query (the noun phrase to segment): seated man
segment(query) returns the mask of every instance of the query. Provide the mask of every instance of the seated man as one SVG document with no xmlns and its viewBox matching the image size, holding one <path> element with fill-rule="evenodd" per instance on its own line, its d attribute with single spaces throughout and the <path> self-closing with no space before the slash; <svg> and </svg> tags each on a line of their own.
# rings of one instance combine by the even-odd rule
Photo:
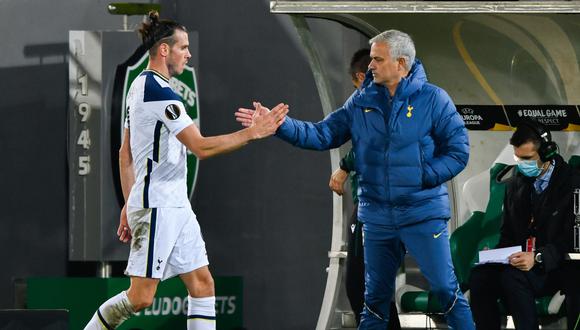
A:
<svg viewBox="0 0 580 330">
<path fill-rule="evenodd" d="M 568 304 L 568 327 L 572 330 L 577 317 L 577 311 L 571 304 L 578 296 L 577 290 L 570 287 L 575 280 L 569 276 L 570 272 L 563 271 L 564 267 L 572 269 L 580 267 L 564 263 L 565 254 L 572 250 L 574 217 L 573 210 L 573 190 L 580 186 L 580 176 L 558 154 L 558 147 L 551 139 L 551 134 L 541 123 L 527 120 L 520 124 L 510 140 L 517 162 L 518 173 L 508 182 L 504 200 L 502 226 L 498 248 L 522 245 L 523 252 L 514 253 L 509 258 L 509 264 L 489 264 L 478 266 L 473 269 L 470 281 L 472 310 L 477 329 L 491 330 L 500 328 L 500 313 L 497 301 L 500 297 L 509 312 L 513 317 L 516 329 L 538 329 L 539 324 L 535 304 L 535 297 L 553 294 L 561 289 L 566 293 Z"/>
</svg>

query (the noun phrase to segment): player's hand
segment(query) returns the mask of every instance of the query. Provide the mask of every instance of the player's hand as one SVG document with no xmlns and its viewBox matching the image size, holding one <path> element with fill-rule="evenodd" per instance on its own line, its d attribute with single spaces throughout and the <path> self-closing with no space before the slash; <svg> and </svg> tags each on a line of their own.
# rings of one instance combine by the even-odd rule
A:
<svg viewBox="0 0 580 330">
<path fill-rule="evenodd" d="M 119 240 L 125 243 L 129 242 L 132 239 L 131 230 L 128 224 L 127 217 L 126 209 L 126 205 L 122 208 L 120 218 L 120 223 L 117 232 L 118 237 L 119 235 Z"/>
<path fill-rule="evenodd" d="M 523 271 L 529 271 L 534 266 L 535 262 L 534 257 L 534 253 L 532 252 L 516 252 L 508 257 L 509 263 L 513 266 Z"/>
<path fill-rule="evenodd" d="M 340 196 L 345 193 L 344 192 L 344 184 L 348 176 L 347 172 L 339 168 L 333 172 L 330 178 L 329 186 L 331 190 L 338 194 Z"/>
<path fill-rule="evenodd" d="M 284 121 L 289 110 L 288 105 L 281 103 L 274 107 L 271 111 L 267 108 L 262 106 L 259 102 L 254 102 L 255 110 L 252 116 L 252 122 L 249 128 L 252 129 L 253 134 L 252 135 L 254 139 L 260 139 L 274 134 L 278 128 Z"/>
</svg>

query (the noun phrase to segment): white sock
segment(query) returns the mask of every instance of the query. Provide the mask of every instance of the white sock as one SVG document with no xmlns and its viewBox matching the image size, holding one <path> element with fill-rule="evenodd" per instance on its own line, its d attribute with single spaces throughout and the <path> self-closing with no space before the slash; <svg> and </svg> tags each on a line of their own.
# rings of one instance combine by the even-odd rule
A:
<svg viewBox="0 0 580 330">
<path fill-rule="evenodd" d="M 215 315 L 216 317 L 215 304 L 215 296 L 199 298 L 188 296 L 188 309 L 187 330 L 215 330 L 216 328 Z"/>
<path fill-rule="evenodd" d="M 134 308 L 130 302 L 125 291 L 122 292 L 111 298 L 105 302 L 100 306 L 84 329 L 87 330 L 92 330 L 115 329 L 122 323 L 129 318 L 135 313 Z"/>
</svg>

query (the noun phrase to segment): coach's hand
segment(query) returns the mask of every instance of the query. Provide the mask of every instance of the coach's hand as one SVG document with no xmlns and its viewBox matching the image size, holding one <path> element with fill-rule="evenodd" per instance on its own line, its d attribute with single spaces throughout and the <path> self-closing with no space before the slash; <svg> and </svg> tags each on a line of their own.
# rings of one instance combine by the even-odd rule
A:
<svg viewBox="0 0 580 330">
<path fill-rule="evenodd" d="M 118 237 L 119 235 L 119 240 L 123 242 L 124 243 L 126 243 L 130 241 L 132 237 L 131 232 L 131 230 L 128 224 L 127 217 L 126 209 L 126 205 L 122 208 L 120 218 L 120 223 L 117 232 Z"/>
</svg>

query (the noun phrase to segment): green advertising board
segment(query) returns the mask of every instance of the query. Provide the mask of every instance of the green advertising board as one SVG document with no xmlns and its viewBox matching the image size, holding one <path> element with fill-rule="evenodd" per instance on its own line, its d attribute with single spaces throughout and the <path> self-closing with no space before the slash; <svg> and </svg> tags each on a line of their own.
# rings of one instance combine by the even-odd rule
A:
<svg viewBox="0 0 580 330">
<path fill-rule="evenodd" d="M 82 329 L 86 324 L 100 305 L 107 299 L 128 288 L 129 284 L 129 278 L 31 278 L 27 280 L 27 309 L 65 309 L 69 311 L 69 319 L 70 329 Z M 142 311 L 121 325 L 118 330 L 185 329 L 187 312 L 187 292 L 180 278 L 173 278 L 160 283 L 152 306 Z M 215 277 L 216 295 L 216 324 L 218 330 L 230 330 L 242 327 L 243 323 L 243 282 L 241 277 Z"/>
</svg>

